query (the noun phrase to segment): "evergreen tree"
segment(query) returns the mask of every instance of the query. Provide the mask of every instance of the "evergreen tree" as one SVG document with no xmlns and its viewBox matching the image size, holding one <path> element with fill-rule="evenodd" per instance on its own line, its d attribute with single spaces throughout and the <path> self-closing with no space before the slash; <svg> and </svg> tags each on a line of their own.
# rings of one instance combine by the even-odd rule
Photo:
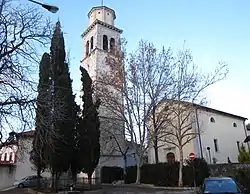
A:
<svg viewBox="0 0 250 194">
<path fill-rule="evenodd" d="M 72 146 L 72 151 L 71 158 L 70 169 L 72 174 L 72 178 L 75 184 L 76 184 L 77 173 L 81 172 L 82 169 L 81 160 L 78 160 L 81 158 L 82 160 L 79 150 L 79 134 L 77 130 L 77 126 L 79 125 L 81 118 L 80 116 L 81 112 L 80 106 L 75 103 L 74 108 L 76 114 L 75 127 L 73 132 L 74 140 L 74 146 Z"/>
<path fill-rule="evenodd" d="M 240 150 L 239 149 L 238 160 L 240 163 L 249 162 L 250 162 L 250 152 L 248 149 L 247 151 L 243 144 L 242 143 Z"/>
<path fill-rule="evenodd" d="M 45 144 L 45 134 L 48 128 L 47 122 L 45 121 L 49 120 L 50 114 L 50 110 L 48 102 L 49 96 L 49 74 L 50 60 L 50 56 L 48 53 L 44 53 L 41 60 L 39 70 L 39 77 L 38 92 L 36 114 L 35 130 L 35 134 L 33 142 L 33 147 L 30 155 L 30 159 L 34 166 L 37 172 L 37 176 L 40 177 L 42 171 L 45 169 L 46 165 L 44 156 Z M 38 178 L 38 187 L 40 186 L 40 182 Z"/>
<path fill-rule="evenodd" d="M 88 73 L 84 68 L 80 67 L 81 74 L 82 88 L 83 93 L 82 100 L 83 104 L 82 117 L 77 127 L 77 130 L 79 134 L 79 149 L 78 156 L 79 156 L 78 160 L 82 161 L 81 166 L 84 172 L 88 174 L 89 183 L 91 186 L 91 177 L 95 169 L 98 164 L 100 156 L 100 145 L 99 141 L 100 135 L 100 131 L 99 129 L 100 125 L 98 113 L 98 109 L 100 105 L 100 101 L 98 98 L 94 104 L 93 99 L 92 81 Z"/>
<path fill-rule="evenodd" d="M 51 138 L 53 147 L 50 150 L 47 155 L 47 160 L 50 167 L 52 171 L 52 177 L 56 178 L 56 182 L 52 182 L 52 187 L 57 186 L 57 182 L 62 172 L 66 172 L 69 170 L 71 162 L 71 155 L 73 150 L 74 144 L 74 131 L 76 119 L 74 96 L 72 92 L 72 81 L 70 78 L 70 76 L 68 64 L 65 59 L 66 58 L 64 40 L 63 34 L 61 30 L 61 26 L 59 20 L 56 25 L 52 39 L 50 48 L 51 52 L 51 57 L 52 97 L 52 121 L 53 125 L 52 128 L 53 134 Z"/>
</svg>

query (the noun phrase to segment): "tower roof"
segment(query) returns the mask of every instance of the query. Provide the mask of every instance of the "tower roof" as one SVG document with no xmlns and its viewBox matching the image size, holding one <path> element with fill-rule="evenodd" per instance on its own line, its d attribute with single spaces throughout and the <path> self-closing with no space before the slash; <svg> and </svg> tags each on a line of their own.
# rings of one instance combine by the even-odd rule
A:
<svg viewBox="0 0 250 194">
<path fill-rule="evenodd" d="M 106 6 L 95 6 L 97 7 L 93 7 L 90 11 L 89 10 L 88 17 L 90 17 L 91 13 L 96 10 L 105 9 L 107 11 L 108 11 L 112 12 L 114 20 L 115 18 L 116 20 L 116 15 L 114 10 Z"/>
</svg>

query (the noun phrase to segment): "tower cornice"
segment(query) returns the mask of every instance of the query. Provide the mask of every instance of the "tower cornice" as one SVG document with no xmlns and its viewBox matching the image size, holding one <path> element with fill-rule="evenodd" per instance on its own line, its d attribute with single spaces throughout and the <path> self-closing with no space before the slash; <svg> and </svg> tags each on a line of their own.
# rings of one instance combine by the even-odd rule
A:
<svg viewBox="0 0 250 194">
<path fill-rule="evenodd" d="M 102 25 L 103 26 L 118 32 L 120 33 L 120 34 L 124 31 L 116 27 L 102 21 L 96 19 L 82 34 L 81 37 L 83 37 L 92 29 L 98 24 Z"/>
<path fill-rule="evenodd" d="M 104 9 L 112 12 L 114 16 L 114 19 L 116 19 L 116 15 L 114 10 L 106 6 L 98 6 L 94 7 L 89 11 L 88 16 L 89 18 L 91 14 L 94 10 L 99 9 Z"/>
</svg>

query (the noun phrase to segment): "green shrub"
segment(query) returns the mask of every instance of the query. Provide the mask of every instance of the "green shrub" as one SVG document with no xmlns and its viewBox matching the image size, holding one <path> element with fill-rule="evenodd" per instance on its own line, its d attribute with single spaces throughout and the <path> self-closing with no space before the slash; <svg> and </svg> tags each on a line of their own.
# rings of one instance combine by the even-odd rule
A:
<svg viewBox="0 0 250 194">
<path fill-rule="evenodd" d="M 102 166 L 101 173 L 101 182 L 104 183 L 111 183 L 117 180 L 123 180 L 123 169 L 120 167 L 110 167 L 104 166 L 103 168 Z"/>
<path fill-rule="evenodd" d="M 235 169 L 234 172 L 233 178 L 237 180 L 239 183 L 241 185 L 247 189 L 249 194 L 250 192 L 250 169 L 249 167 L 245 167 L 243 168 Z"/>
<path fill-rule="evenodd" d="M 152 184 L 158 186 L 167 186 L 172 187 L 178 185 L 179 169 L 179 161 L 171 164 L 170 163 L 148 164 L 144 164 L 141 168 L 141 183 L 148 184 Z M 183 178 L 184 186 L 193 186 L 194 181 L 193 172 L 193 168 L 192 166 L 194 162 L 195 168 L 195 173 L 196 185 L 202 185 L 204 178 L 209 177 L 209 169 L 205 160 L 201 159 L 196 159 L 193 161 L 187 161 L 188 165 L 183 167 Z M 121 179 L 123 176 L 123 172 L 122 168 L 116 167 L 103 167 L 101 175 L 103 183 L 111 183 L 115 180 Z M 137 166 L 131 166 L 126 168 L 126 178 L 125 183 L 129 184 L 136 182 Z"/>
<path fill-rule="evenodd" d="M 178 173 L 179 163 L 175 162 L 177 163 L 172 164 L 164 163 L 155 164 L 151 164 L 143 165 L 141 169 L 141 182 L 147 184 L 153 184 L 159 186 L 176 186 L 176 185 L 178 181 Z"/>
<path fill-rule="evenodd" d="M 190 160 L 186 160 L 187 165 L 186 168 L 188 169 L 184 170 L 184 173 L 188 173 L 188 175 L 183 177 L 189 177 L 189 179 L 184 181 L 189 182 L 188 185 L 194 185 L 194 181 L 190 182 L 190 180 L 194 180 L 194 175 L 195 177 L 196 185 L 202 185 L 203 182 L 205 178 L 209 177 L 210 173 L 210 171 L 207 162 L 204 160 L 206 159 L 196 158 L 192 161 Z M 191 173 L 189 172 L 192 171 Z"/>
<path fill-rule="evenodd" d="M 126 178 L 125 183 L 128 184 L 135 183 L 136 180 L 137 168 L 136 166 L 130 166 L 126 168 Z"/>
</svg>

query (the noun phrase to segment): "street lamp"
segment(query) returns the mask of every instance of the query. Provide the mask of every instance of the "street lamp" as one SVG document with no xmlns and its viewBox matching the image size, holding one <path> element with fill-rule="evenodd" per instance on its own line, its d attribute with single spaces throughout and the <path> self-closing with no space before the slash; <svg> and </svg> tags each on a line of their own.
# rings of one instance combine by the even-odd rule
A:
<svg viewBox="0 0 250 194">
<path fill-rule="evenodd" d="M 58 7 L 51 5 L 45 4 L 32 0 L 27 0 L 29 1 L 36 4 L 40 5 L 44 8 L 53 13 L 55 13 L 60 9 Z"/>
</svg>

